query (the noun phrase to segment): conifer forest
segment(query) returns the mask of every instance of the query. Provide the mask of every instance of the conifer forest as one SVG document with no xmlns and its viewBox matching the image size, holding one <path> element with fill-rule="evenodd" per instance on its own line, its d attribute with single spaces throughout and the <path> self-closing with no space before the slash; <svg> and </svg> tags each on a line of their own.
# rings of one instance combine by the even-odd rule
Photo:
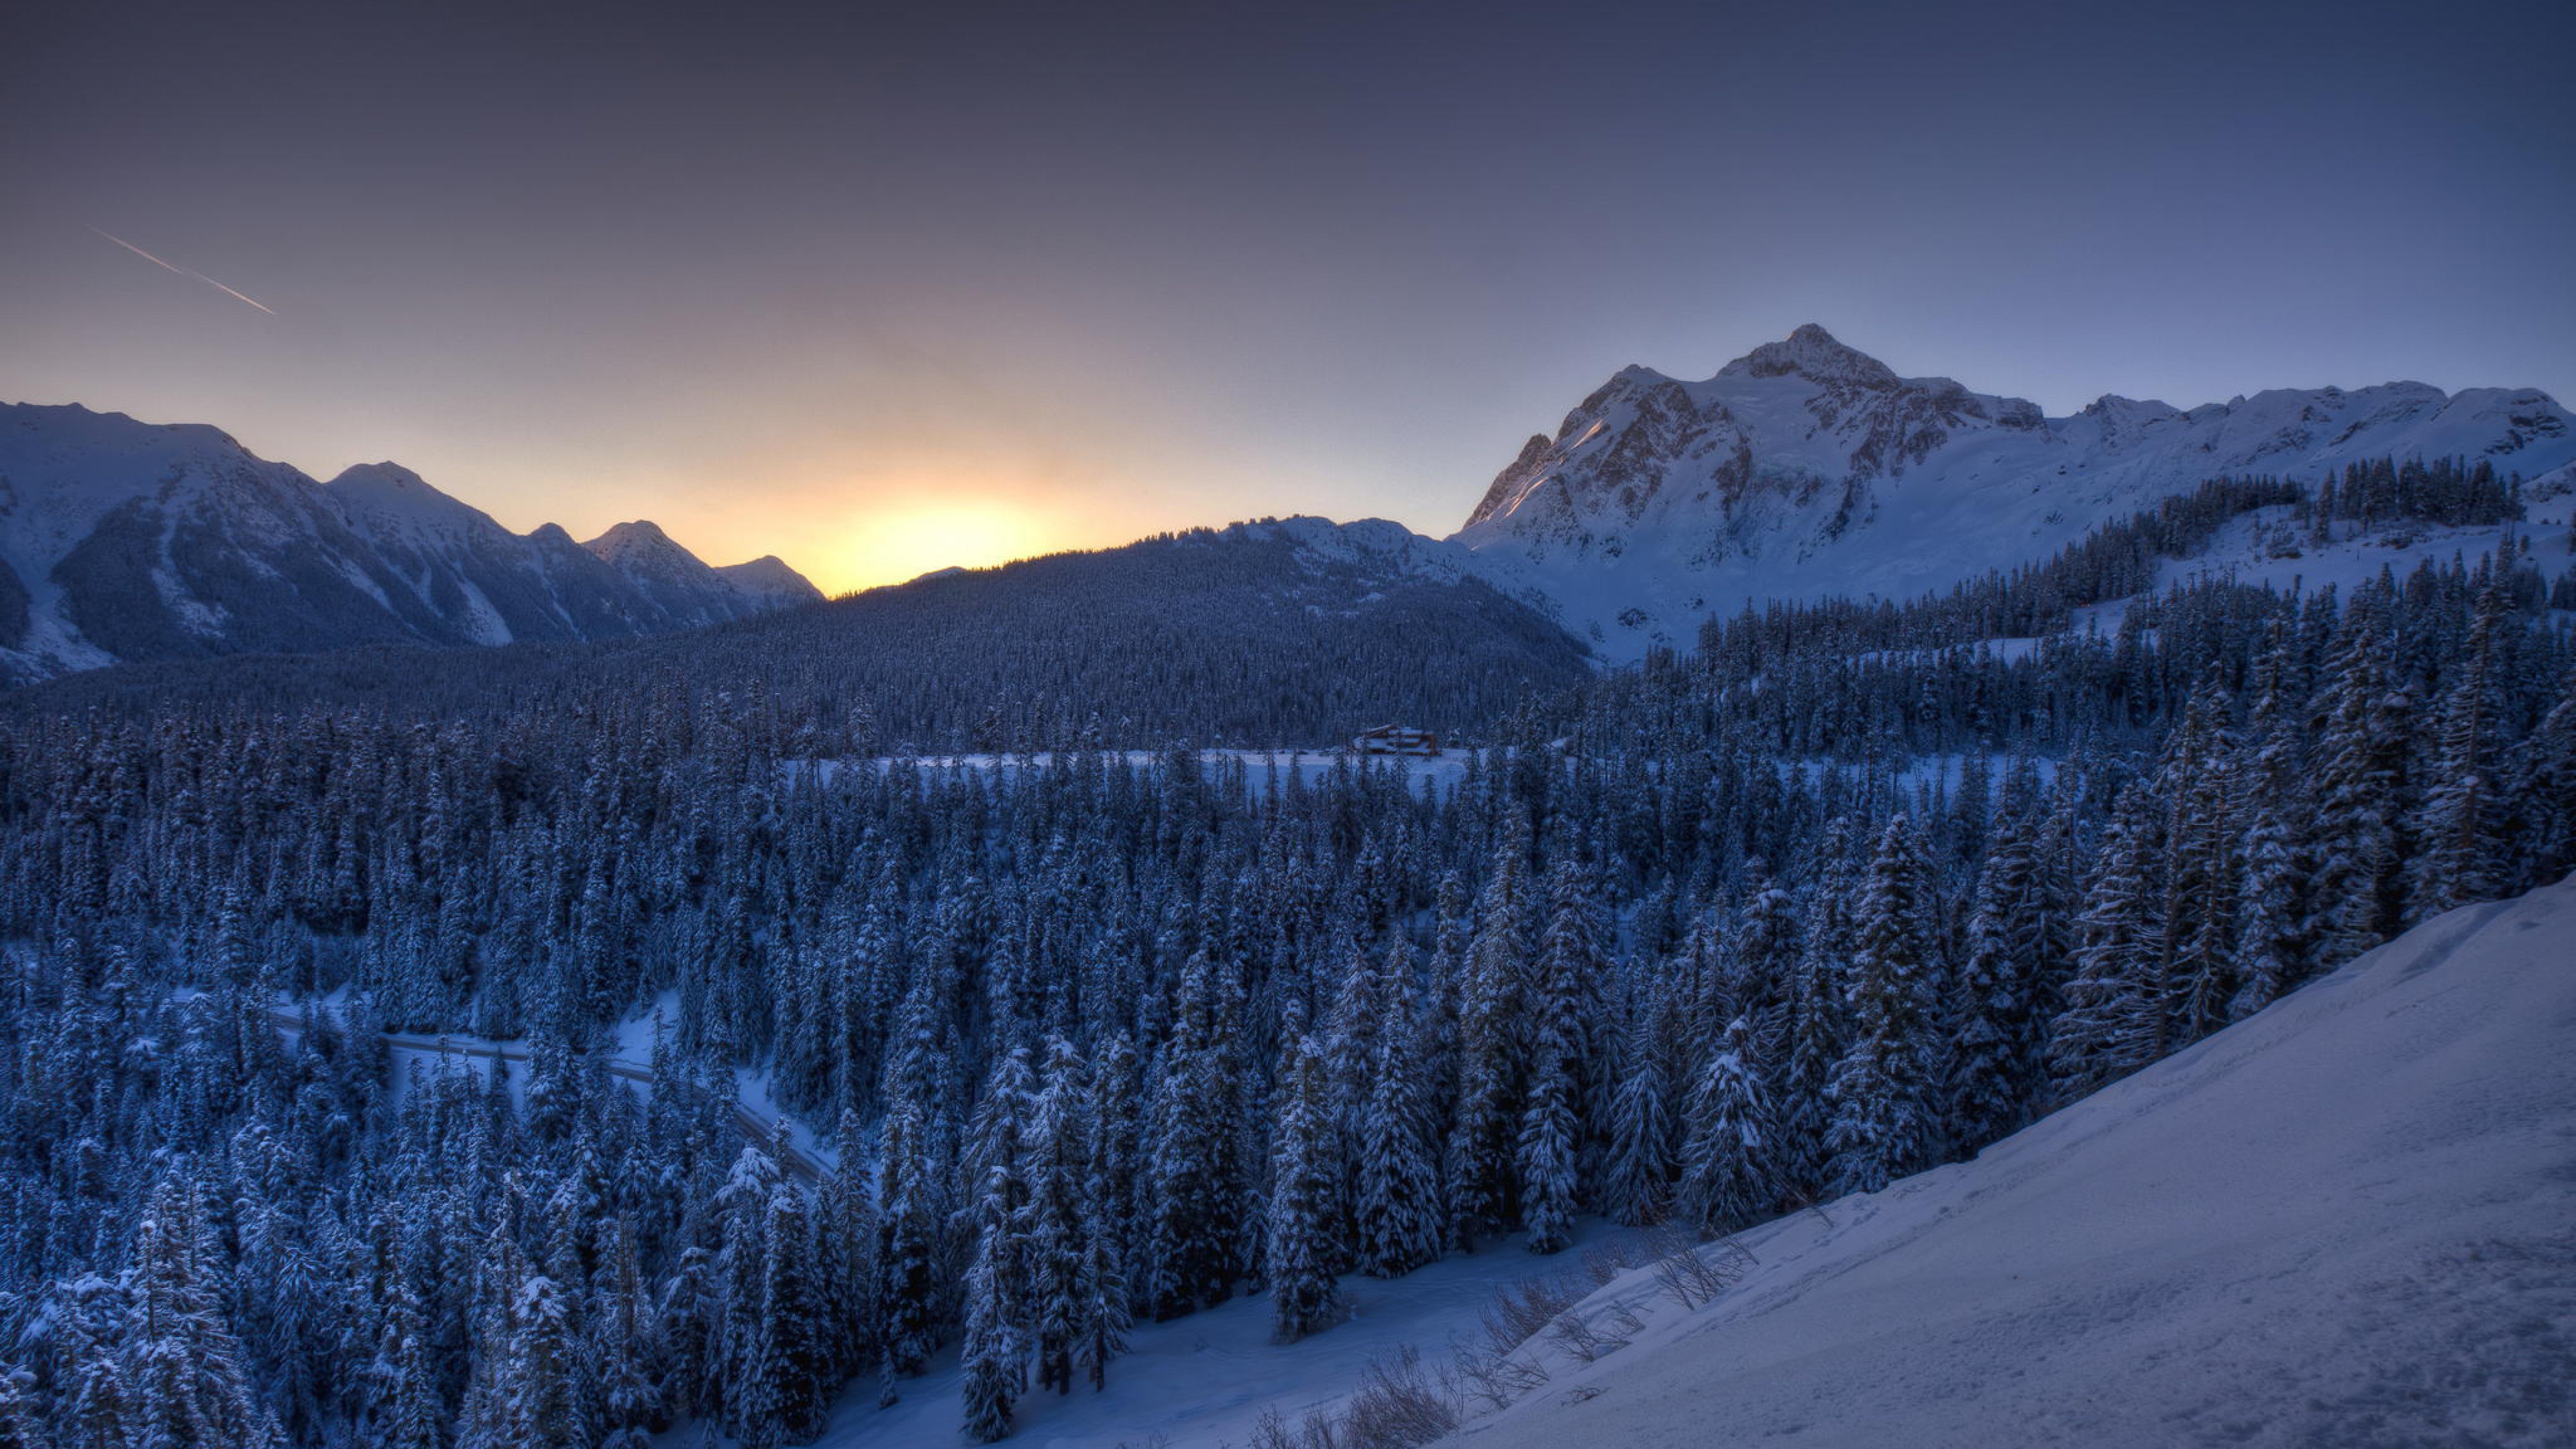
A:
<svg viewBox="0 0 2576 1449">
<path fill-rule="evenodd" d="M 1009 1437 L 1019 1404 L 1114 1382 L 1136 1329 L 1256 1295 L 1283 1342 L 1332 1330 L 1345 1273 L 1396 1279 L 1454 1253 L 1553 1255 L 1591 1215 L 1715 1236 L 1959 1159 L 2256 1011 L 2425 918 L 2542 885 L 2576 866 L 2576 572 L 2507 526 L 2493 551 L 2333 588 L 2156 578 L 2220 527 L 2258 512 L 2281 554 L 2340 537 L 2520 519 L 2518 491 L 2483 466 L 2358 464 L 2327 485 L 2218 479 L 2037 564 L 1915 600 L 1780 603 L 1710 620 L 1692 646 L 1511 697 L 1487 674 L 1439 770 L 1348 754 L 1309 698 L 1245 698 L 1239 659 L 1173 657 L 1199 635 L 1134 618 L 1125 696 L 1086 701 L 1074 670 L 1029 699 L 936 687 L 940 665 L 704 675 L 604 655 L 560 687 L 474 687 L 471 659 L 442 661 L 435 691 L 317 687 L 247 702 L 216 690 L 0 699 L 0 1444 L 78 1449 L 640 1449 L 674 1426 L 711 1425 L 752 1449 L 809 1443 L 847 1396 L 892 1402 L 952 1353 L 971 1437 Z"/>
</svg>

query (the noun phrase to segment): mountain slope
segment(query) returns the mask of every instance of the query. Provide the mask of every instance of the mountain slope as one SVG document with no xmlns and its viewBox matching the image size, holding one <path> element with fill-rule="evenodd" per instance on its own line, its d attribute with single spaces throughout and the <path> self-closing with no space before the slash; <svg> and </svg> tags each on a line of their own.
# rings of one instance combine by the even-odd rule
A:
<svg viewBox="0 0 2576 1449">
<path fill-rule="evenodd" d="M 1551 1357 L 1549 1384 L 1461 1437 L 1481 1449 L 1597 1444 L 1663 1449 L 1790 1436 L 1814 1445 L 2561 1444 L 2576 1441 L 2576 1064 L 2565 1043 L 2576 1020 L 2576 880 L 2434 919 L 2253 1017 L 1958 1164 L 1741 1234 L 1752 1265 L 1714 1305 L 1684 1314 L 1641 1272 L 1612 1283 L 1585 1306 L 1596 1315 L 1621 1298 L 1658 1305 L 1634 1344 L 1589 1366 Z"/>
<path fill-rule="evenodd" d="M 2469 389 L 2453 395 L 2410 381 L 2358 389 L 2277 390 L 2188 410 L 2107 395 L 2071 418 L 2049 419 L 2030 401 L 1975 393 L 1947 378 L 1905 378 L 1811 325 L 1738 359 L 1704 382 L 1685 382 L 1639 366 L 1623 370 L 1571 412 L 1553 437 L 1534 436 L 1494 481 L 1458 535 L 1503 587 L 1536 587 L 1556 600 L 1564 622 L 1615 658 L 1633 658 L 1654 643 L 1687 643 L 1698 619 L 1772 598 L 1912 597 L 1985 571 L 2046 557 L 2088 530 L 2218 475 L 2266 474 L 2310 481 L 2363 458 L 2460 456 L 2533 479 L 2576 462 L 2576 419 L 2537 390 Z"/>
<path fill-rule="evenodd" d="M 988 569 L 942 571 L 907 583 L 695 631 L 579 644 L 540 642 L 493 650 L 358 650 L 296 658 L 182 660 L 84 673 L 17 694 L 13 706 L 28 711 L 164 708 L 193 700 L 257 710 L 348 703 L 418 713 L 504 708 L 555 699 L 595 684 L 630 691 L 641 678 L 704 695 L 740 690 L 811 726 L 810 748 L 823 754 L 1067 747 L 1097 723 L 1102 743 L 1155 748 L 1185 737 L 1204 745 L 1327 746 L 1373 723 L 1404 722 L 1448 732 L 1481 728 L 1530 693 L 1567 687 L 1591 674 L 1585 647 L 1532 608 L 1486 584 L 1467 551 L 1377 519 L 1342 525 L 1295 517 L 1151 538 L 1116 549 L 1053 555 Z M 638 543 L 632 532 L 607 544 L 613 554 Z"/>
<path fill-rule="evenodd" d="M 21 683 L 113 663 L 251 652 L 299 652 L 380 644 L 470 644 L 630 637 L 717 622 L 820 596 L 779 564 L 741 580 L 705 566 L 647 524 L 657 549 L 591 551 L 551 524 L 522 537 L 393 463 L 356 466 L 324 485 L 289 466 L 260 459 L 218 429 L 192 425 L 155 426 L 74 406 L 0 405 L 0 683 Z"/>
</svg>

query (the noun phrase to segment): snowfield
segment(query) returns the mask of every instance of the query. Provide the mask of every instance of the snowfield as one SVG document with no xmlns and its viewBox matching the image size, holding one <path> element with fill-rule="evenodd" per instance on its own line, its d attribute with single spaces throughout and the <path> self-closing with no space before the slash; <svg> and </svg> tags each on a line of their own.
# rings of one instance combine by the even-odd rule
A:
<svg viewBox="0 0 2576 1449">
<path fill-rule="evenodd" d="M 1785 1441 L 1806 1445 L 2568 1445 L 2576 1440 L 2576 880 L 2437 918 L 2263 1012 L 1991 1147 L 1978 1157 L 1740 1235 L 1755 1263 L 1728 1295 L 1692 1314 L 1663 1299 L 1635 1344 L 1588 1367 L 1542 1353 L 1550 1384 L 1458 1437 L 1477 1449 L 1650 1448 Z M 1585 1310 L 1656 1293 L 1641 1272 L 1606 1286 Z"/>
<path fill-rule="evenodd" d="M 1578 1228 L 1576 1247 L 1549 1258 L 1524 1253 L 1517 1237 L 1485 1245 L 1479 1254 L 1449 1257 L 1391 1282 L 1351 1274 L 1340 1281 L 1353 1316 L 1330 1329 L 1289 1346 L 1274 1343 L 1268 1295 L 1253 1294 L 1168 1323 L 1140 1323 L 1130 1330 L 1131 1352 L 1112 1363 L 1106 1388 L 1096 1393 L 1081 1384 L 1069 1396 L 1032 1392 L 1018 1402 L 1013 1449 L 1185 1449 L 1205 1445 L 1248 1449 L 1265 1410 L 1273 1409 L 1293 1427 L 1310 1410 L 1334 1405 L 1356 1385 L 1368 1363 L 1412 1344 L 1433 1364 L 1446 1359 L 1450 1333 L 1472 1334 L 1479 1310 L 1500 1290 L 1530 1276 L 1576 1271 L 1587 1248 L 1637 1236 L 1593 1218 Z M 926 1376 L 898 1384 L 901 1402 L 880 1410 L 877 1383 L 860 1380 L 841 1399 L 815 1449 L 952 1449 L 972 1443 L 963 1435 L 957 1347 L 940 1352 Z M 664 1438 L 675 1449 L 695 1449 L 699 1430 L 685 1427 Z"/>
</svg>

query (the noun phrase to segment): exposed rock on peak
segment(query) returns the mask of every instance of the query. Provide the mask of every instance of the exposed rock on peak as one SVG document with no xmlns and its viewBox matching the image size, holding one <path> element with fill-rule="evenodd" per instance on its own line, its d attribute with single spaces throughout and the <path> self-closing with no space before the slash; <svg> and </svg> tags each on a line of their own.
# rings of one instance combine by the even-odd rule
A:
<svg viewBox="0 0 2576 1449">
<path fill-rule="evenodd" d="M 1638 365 L 1622 369 L 1568 414 L 1554 437 L 1533 437 L 1495 478 L 1458 535 L 1501 581 L 1537 586 L 1560 603 L 1565 621 L 1612 658 L 1633 657 L 1656 643 L 1686 644 L 1701 617 L 1771 597 L 1906 596 L 2050 554 L 2093 527 L 2214 476 L 2249 472 L 2312 479 L 2361 458 L 2465 456 L 2533 477 L 2576 461 L 2576 421 L 2542 392 L 2478 388 L 2451 395 L 2419 382 L 2267 392 L 2189 410 L 2107 394 L 2071 418 L 2049 420 L 2031 401 L 1976 393 L 1948 377 L 1907 378 L 1810 323 L 1692 383 Z"/>
<path fill-rule="evenodd" d="M 1871 387 L 1895 387 L 1902 381 L 1885 364 L 1840 342 L 1821 326 L 1810 322 L 1797 328 L 1784 340 L 1764 344 L 1720 370 L 1719 376 L 1765 378 L 1796 374 L 1820 381 L 1842 382 Z"/>
<path fill-rule="evenodd" d="M 0 404 L 0 685 L 119 662 L 249 652 L 304 652 L 367 644 L 496 644 L 515 640 L 619 638 L 706 625 L 802 600 L 784 578 L 754 588 L 709 568 L 647 523 L 622 538 L 616 561 L 585 549 L 554 524 L 520 536 L 393 462 L 352 466 L 327 484 L 252 454 L 222 431 L 198 425 L 157 426 L 84 408 Z M 778 565 L 810 599 L 812 588 Z"/>
</svg>

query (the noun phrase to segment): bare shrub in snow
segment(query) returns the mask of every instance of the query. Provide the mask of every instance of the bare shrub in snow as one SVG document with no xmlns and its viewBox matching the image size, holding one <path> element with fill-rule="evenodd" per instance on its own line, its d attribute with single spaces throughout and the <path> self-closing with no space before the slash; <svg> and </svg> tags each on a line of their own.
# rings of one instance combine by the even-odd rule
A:
<svg viewBox="0 0 2576 1449">
<path fill-rule="evenodd" d="M 1669 1229 L 1658 1234 L 1657 1243 L 1664 1250 L 1654 1263 L 1654 1275 L 1659 1285 L 1685 1310 L 1693 1310 L 1710 1302 L 1742 1278 L 1755 1261 L 1751 1253 L 1731 1237 L 1703 1246 L 1679 1231 Z"/>
<path fill-rule="evenodd" d="M 1409 1345 L 1367 1364 L 1353 1393 L 1338 1409 L 1320 1408 L 1309 1411 L 1293 1428 L 1275 1405 L 1263 1409 L 1253 1431 L 1250 1449 L 1418 1449 L 1455 1429 L 1462 1418 L 1458 1398 L 1423 1369 L 1418 1351 Z"/>
<path fill-rule="evenodd" d="M 1459 1403 L 1422 1366 L 1418 1350 L 1408 1344 L 1391 1356 L 1374 1359 L 1364 1370 L 1360 1384 L 1346 1405 L 1342 1416 L 1340 1449 L 1413 1449 L 1439 1438 L 1457 1427 L 1461 1418 Z"/>
<path fill-rule="evenodd" d="M 1647 1261 L 1633 1241 L 1622 1240 L 1599 1244 L 1586 1250 L 1582 1257 L 1582 1268 L 1595 1286 L 1605 1286 L 1622 1273 Z"/>
<path fill-rule="evenodd" d="M 1493 1412 L 1504 1408 L 1528 1392 L 1548 1382 L 1551 1375 L 1534 1359 L 1516 1358 L 1511 1352 L 1484 1345 L 1462 1343 L 1453 1345 L 1453 1362 L 1442 1378 L 1453 1396 Z"/>
<path fill-rule="evenodd" d="M 1565 1274 L 1527 1277 L 1498 1291 L 1494 1298 L 1480 1311 L 1480 1320 L 1494 1351 L 1507 1354 L 1540 1333 L 1583 1296 Z"/>
</svg>

